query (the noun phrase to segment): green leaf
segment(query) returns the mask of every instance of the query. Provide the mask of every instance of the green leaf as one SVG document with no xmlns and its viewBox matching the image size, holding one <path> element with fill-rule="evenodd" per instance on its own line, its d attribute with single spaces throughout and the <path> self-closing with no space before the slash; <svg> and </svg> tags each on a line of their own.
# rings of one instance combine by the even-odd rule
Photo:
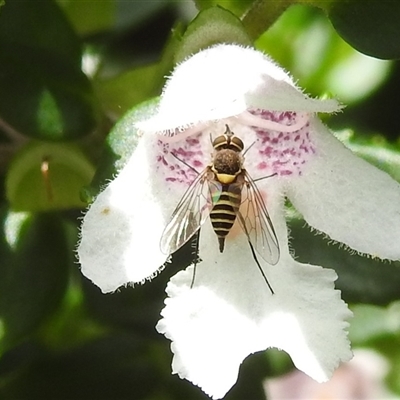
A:
<svg viewBox="0 0 400 400">
<path fill-rule="evenodd" d="M 356 346 L 365 346 L 373 341 L 388 337 L 389 336 L 400 335 L 400 302 L 396 301 L 385 307 L 366 304 L 357 304 L 352 306 L 351 308 L 355 316 L 352 318 L 349 332 L 349 336 L 352 343 Z"/>
<path fill-rule="evenodd" d="M 75 29 L 81 35 L 93 35 L 112 30 L 121 32 L 126 31 L 139 26 L 148 18 L 169 5 L 169 1 L 134 1 L 118 0 L 96 1 L 57 0 L 58 4 L 62 7 Z"/>
<path fill-rule="evenodd" d="M 245 12 L 251 5 L 256 0 L 195 0 L 196 5 L 199 10 L 201 10 L 212 7 L 216 6 L 220 6 L 230 11 L 239 17 L 241 17 Z"/>
<path fill-rule="evenodd" d="M 70 144 L 32 142 L 18 152 L 9 169 L 6 180 L 6 194 L 12 208 L 19 211 L 42 211 L 85 207 L 85 203 L 80 199 L 80 191 L 83 186 L 88 185 L 94 174 L 94 168 L 78 148 Z"/>
<path fill-rule="evenodd" d="M 155 391 L 165 391 L 157 365 L 150 356 L 146 341 L 138 340 L 133 334 L 129 335 L 121 333 L 86 343 L 75 348 L 62 351 L 41 350 L 35 347 L 36 355 L 24 368 L 9 371 L 8 380 L 1 385 L 0 392 L 1 399 L 23 399 L 38 400 L 47 399 L 68 400 L 75 399 L 79 400 L 88 399 L 161 399 L 165 397 L 155 395 Z M 20 358 L 29 357 L 33 349 L 23 349 L 19 349 Z M 5 365 L 0 363 L 4 377 Z M 15 368 L 15 355 L 14 362 L 8 369 Z"/>
<path fill-rule="evenodd" d="M 80 44 L 72 28 L 59 8 L 52 0 L 42 0 L 38 2 L 34 2 L 13 0 L 8 0 L 0 17 L 0 40 L 6 42 L 22 48 L 42 49 L 44 52 L 56 54 L 66 62 L 68 61 L 77 67 L 80 66 L 81 51 Z"/>
<path fill-rule="evenodd" d="M 166 44 L 159 62 L 130 70 L 110 79 L 95 78 L 94 85 L 97 95 L 106 113 L 114 116 L 121 116 L 134 106 L 149 99 L 159 95 L 165 82 L 165 76 L 168 76 L 174 65 L 174 55 L 181 39 L 183 29 L 182 25 L 178 23 L 173 28 Z"/>
<path fill-rule="evenodd" d="M 117 6 L 116 12 L 115 27 L 116 31 L 125 31 L 131 29 L 140 25 L 150 17 L 155 14 L 159 12 L 169 6 L 170 2 L 168 1 L 136 1 L 116 0 Z"/>
<path fill-rule="evenodd" d="M 200 12 L 196 17 L 189 25 L 182 38 L 182 42 L 175 55 L 175 63 L 181 62 L 189 56 L 203 49 L 219 43 L 234 43 L 246 46 L 251 46 L 252 42 L 239 19 L 232 13 L 220 7 L 212 7 Z"/>
<path fill-rule="evenodd" d="M 387 142 L 385 138 L 379 135 L 370 136 L 362 135 L 355 135 L 351 130 L 347 130 L 335 134 L 346 146 L 356 154 L 390 175 L 398 182 L 400 183 L 400 143 L 394 144 Z"/>
<path fill-rule="evenodd" d="M 0 15 L 0 63 L 1 67 L 0 82 L 0 101 L 1 117 L 14 128 L 24 134 L 48 140 L 57 140 L 77 137 L 90 133 L 95 125 L 97 116 L 90 83 L 81 70 L 81 50 L 79 41 L 60 10 L 52 0 L 32 2 L 9 0 Z"/>
<path fill-rule="evenodd" d="M 334 1 L 328 13 L 330 19 L 337 32 L 351 45 L 359 51 L 370 56 L 383 59 L 395 59 L 400 57 L 400 26 L 399 22 L 400 10 L 400 1 L 353 0 Z"/>
<path fill-rule="evenodd" d="M 396 262 L 390 263 L 357 255 L 335 245 L 329 244 L 328 241 L 321 236 L 311 232 L 309 228 L 305 227 L 304 221 L 293 219 L 289 224 L 292 239 L 291 243 L 298 261 L 322 266 L 334 269 L 338 275 L 338 279 L 335 286 L 342 291 L 342 296 L 345 301 L 351 303 L 366 303 L 378 305 L 385 305 L 400 298 L 400 263 Z"/>
<path fill-rule="evenodd" d="M 101 1 L 94 2 L 88 1 L 58 0 L 58 2 L 64 11 L 66 15 L 77 32 L 82 35 L 96 34 L 104 30 L 108 30 L 114 25 L 116 9 L 117 5 L 115 0 Z"/>
<path fill-rule="evenodd" d="M 293 75 L 301 87 L 307 88 L 307 92 L 315 96 L 320 96 L 328 92 L 338 98 L 346 105 L 361 101 L 379 87 L 388 77 L 392 63 L 388 61 L 378 60 L 364 55 L 355 50 L 338 35 L 323 12 L 318 9 L 303 5 L 297 5 L 291 7 L 277 20 L 275 24 L 256 41 L 255 46 L 269 55 Z"/>
<path fill-rule="evenodd" d="M 381 342 L 376 346 L 378 350 L 382 354 L 391 362 L 391 367 L 388 374 L 385 378 L 386 383 L 387 381 L 388 388 L 398 395 L 400 395 L 400 382 L 399 378 L 400 374 L 400 339 L 398 334 L 397 337 L 393 337 Z"/>
<path fill-rule="evenodd" d="M 43 214 L 35 216 L 25 213 L 15 213 L 2 210 L 1 215 L 2 227 L 0 247 L 0 316 L 1 336 L 0 340 L 1 352 L 33 333 L 58 307 L 63 297 L 68 280 L 68 269 L 71 262 L 71 256 L 62 222 L 56 214 Z"/>
<path fill-rule="evenodd" d="M 158 99 L 154 99 L 143 103 L 135 107 L 129 111 L 119 120 L 110 133 L 107 138 L 102 156 L 97 170 L 90 186 L 87 190 L 87 193 L 97 194 L 103 185 L 115 176 L 122 167 L 126 164 L 137 145 L 140 139 L 140 134 L 135 126 L 138 121 L 144 120 L 150 118 L 156 111 Z"/>
<path fill-rule="evenodd" d="M 265 0 L 258 0 L 253 2 L 253 3 L 242 20 L 244 26 L 247 32 L 252 39 L 255 40 L 263 33 L 269 29 L 291 4 L 291 1 L 285 0 L 277 0 L 273 1 Z"/>
<path fill-rule="evenodd" d="M 138 104 L 144 101 L 149 97 L 153 97 L 161 91 L 160 83 L 163 79 L 159 72 L 158 64 L 153 64 L 143 67 L 134 69 L 107 80 L 99 80 L 95 82 L 95 89 L 101 102 L 105 110 L 113 115 L 120 115 L 130 109 L 133 105 Z M 127 90 L 127 88 L 132 88 L 132 90 Z"/>
</svg>

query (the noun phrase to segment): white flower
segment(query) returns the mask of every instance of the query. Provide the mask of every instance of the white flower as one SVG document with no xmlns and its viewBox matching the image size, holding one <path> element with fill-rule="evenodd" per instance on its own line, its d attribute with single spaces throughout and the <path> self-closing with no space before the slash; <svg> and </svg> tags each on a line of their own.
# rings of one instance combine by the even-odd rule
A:
<svg viewBox="0 0 400 400">
<path fill-rule="evenodd" d="M 175 275 L 168 284 L 166 305 L 156 329 L 172 340 L 173 372 L 197 385 L 213 398 L 222 398 L 236 381 L 240 364 L 250 354 L 273 346 L 288 352 L 297 367 L 319 382 L 327 381 L 340 362 L 349 360 L 352 356 L 346 330 L 351 313 L 334 288 L 335 272 L 321 267 L 297 263 L 290 253 L 283 204 L 286 195 L 310 225 L 357 251 L 392 260 L 400 258 L 400 187 L 388 175 L 355 156 L 340 143 L 316 116 L 316 112 L 336 112 L 340 107 L 336 101 L 311 99 L 302 93 L 283 70 L 258 51 L 233 45 L 218 45 L 194 55 L 177 67 L 165 87 L 158 109 L 151 119 L 137 124 L 144 134 L 131 158 L 116 178 L 99 195 L 84 218 L 78 252 L 83 273 L 105 292 L 115 291 L 119 286 L 151 278 L 169 257 L 160 251 L 160 239 L 172 213 L 196 174 L 189 166 L 201 172 L 211 161 L 211 140 L 225 132 L 225 124 L 245 143 L 244 167 L 254 179 L 275 175 L 257 182 L 275 229 L 280 249 L 280 260 L 275 266 L 261 261 L 263 269 L 275 293 L 271 293 L 252 256 L 246 236 L 236 224 L 228 235 L 224 253 L 219 252 L 217 238 L 208 219 L 201 227 L 199 255 L 202 261 L 197 265 L 195 280 L 192 288 L 193 266 Z"/>
</svg>

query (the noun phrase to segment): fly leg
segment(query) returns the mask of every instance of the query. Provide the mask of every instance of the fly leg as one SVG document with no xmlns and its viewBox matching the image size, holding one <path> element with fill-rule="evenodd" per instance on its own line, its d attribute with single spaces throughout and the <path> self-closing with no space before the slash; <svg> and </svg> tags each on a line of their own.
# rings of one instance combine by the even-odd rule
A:
<svg viewBox="0 0 400 400">
<path fill-rule="evenodd" d="M 193 274 L 191 283 L 190 288 L 193 288 L 196 274 L 196 269 L 197 265 L 201 260 L 199 256 L 199 248 L 200 232 L 200 228 L 191 242 L 193 261 Z"/>
</svg>

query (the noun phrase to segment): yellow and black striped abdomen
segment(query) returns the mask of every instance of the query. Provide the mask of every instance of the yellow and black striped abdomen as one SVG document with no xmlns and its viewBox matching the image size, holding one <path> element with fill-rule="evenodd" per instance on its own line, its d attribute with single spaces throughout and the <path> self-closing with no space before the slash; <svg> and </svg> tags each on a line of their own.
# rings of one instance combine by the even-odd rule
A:
<svg viewBox="0 0 400 400">
<path fill-rule="evenodd" d="M 210 217 L 213 228 L 218 238 L 220 252 L 223 252 L 226 237 L 230 231 L 236 219 L 236 213 L 240 206 L 241 200 L 241 192 L 236 193 L 230 190 L 230 185 L 223 185 L 220 197 L 213 207 L 210 213 Z"/>
</svg>

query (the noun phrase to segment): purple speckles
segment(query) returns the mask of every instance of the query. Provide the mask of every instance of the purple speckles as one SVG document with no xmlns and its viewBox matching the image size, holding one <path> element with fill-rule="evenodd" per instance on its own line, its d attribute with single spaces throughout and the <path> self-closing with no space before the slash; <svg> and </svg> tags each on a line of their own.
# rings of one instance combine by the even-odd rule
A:
<svg viewBox="0 0 400 400">
<path fill-rule="evenodd" d="M 295 175 L 301 175 L 303 167 L 316 151 L 315 147 L 310 138 L 309 127 L 308 121 L 298 130 L 291 132 L 284 132 L 277 130 L 271 130 L 258 127 L 253 127 L 256 133 L 257 141 L 254 147 L 258 150 L 261 160 L 257 165 L 258 170 L 267 170 L 268 173 L 276 173 L 281 176 Z M 295 125 L 298 117 L 296 112 L 273 112 L 265 110 L 256 109 L 254 110 L 249 110 L 252 115 L 288 126 Z"/>
<path fill-rule="evenodd" d="M 201 146 L 200 134 L 193 137 L 188 137 L 178 142 L 170 142 L 159 140 L 157 142 L 158 151 L 155 158 L 157 171 L 164 176 L 165 181 L 171 183 L 183 183 L 188 186 L 195 178 L 197 176 L 194 170 L 201 172 L 205 166 L 203 162 L 204 154 L 203 150 Z"/>
<path fill-rule="evenodd" d="M 164 155 L 158 155 L 156 159 L 157 159 L 157 162 L 161 163 L 166 166 L 168 165 L 167 161 L 165 159 Z"/>
<path fill-rule="evenodd" d="M 190 159 L 196 155 L 198 155 L 198 152 L 187 149 L 182 147 L 178 147 L 180 148 L 174 149 L 170 152 L 172 153 L 177 157 L 182 160 L 182 159 L 186 160 Z"/>
<path fill-rule="evenodd" d="M 292 125 L 296 119 L 297 115 L 297 113 L 292 111 L 278 112 L 260 109 L 252 109 L 248 111 L 254 115 L 258 116 L 264 119 L 283 124 L 288 125 Z"/>
<path fill-rule="evenodd" d="M 193 165 L 191 165 L 195 168 L 204 168 L 204 166 L 203 162 L 197 159 L 196 158 L 193 162 Z"/>
<path fill-rule="evenodd" d="M 157 143 L 158 146 L 160 147 L 163 154 L 168 154 L 169 152 L 169 147 L 168 143 L 163 142 L 162 140 L 158 140 Z"/>
<path fill-rule="evenodd" d="M 309 127 L 309 115 L 305 113 L 299 113 L 291 111 L 280 112 L 256 109 L 243 112 L 238 118 L 228 118 L 226 122 L 239 138 L 245 143 L 244 160 L 243 166 L 256 178 L 276 174 L 283 177 L 301 175 L 307 163 L 315 154 L 316 150 Z M 172 140 L 157 140 L 155 162 L 157 171 L 164 181 L 169 183 L 170 187 L 174 188 L 180 185 L 190 185 L 211 161 L 213 151 L 209 135 L 218 135 L 225 121 L 217 121 L 214 123 L 210 122 L 207 129 L 202 132 L 194 134 L 185 131 L 180 138 L 176 137 Z"/>
<path fill-rule="evenodd" d="M 186 139 L 187 144 L 191 146 L 198 146 L 200 143 L 198 138 L 194 137 L 195 138 L 190 137 Z"/>
<path fill-rule="evenodd" d="M 258 164 L 258 168 L 261 170 L 267 169 L 268 168 L 268 164 L 265 162 L 263 161 Z"/>
<path fill-rule="evenodd" d="M 271 157 L 271 156 L 274 151 L 274 147 L 272 146 L 267 146 L 265 147 L 264 147 L 259 150 L 259 154 L 260 154 L 267 157 Z"/>
</svg>

